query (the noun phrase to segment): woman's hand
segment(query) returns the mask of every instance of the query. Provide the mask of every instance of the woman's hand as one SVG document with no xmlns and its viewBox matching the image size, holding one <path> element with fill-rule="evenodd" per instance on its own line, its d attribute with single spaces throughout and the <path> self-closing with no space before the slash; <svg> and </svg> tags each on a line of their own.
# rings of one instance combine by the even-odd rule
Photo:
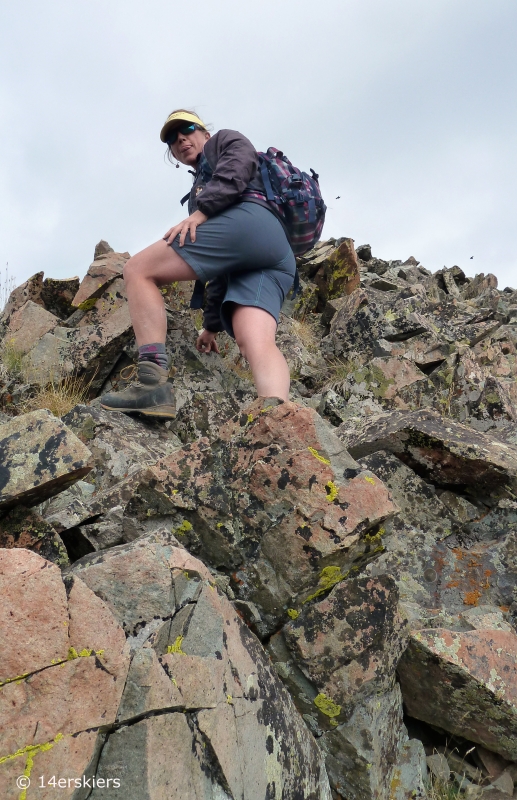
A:
<svg viewBox="0 0 517 800">
<path fill-rule="evenodd" d="M 204 353 L 208 353 L 213 350 L 214 352 L 219 353 L 220 352 L 215 338 L 217 334 L 203 329 L 200 333 L 196 342 L 196 349 L 200 352 Z"/>
<path fill-rule="evenodd" d="M 192 242 L 196 242 L 196 231 L 197 227 L 208 219 L 208 217 L 200 211 L 196 210 L 187 218 L 170 229 L 163 238 L 169 246 L 179 234 L 180 238 L 179 242 L 180 248 L 184 245 L 187 233 L 188 231 L 190 234 L 190 238 Z"/>
</svg>

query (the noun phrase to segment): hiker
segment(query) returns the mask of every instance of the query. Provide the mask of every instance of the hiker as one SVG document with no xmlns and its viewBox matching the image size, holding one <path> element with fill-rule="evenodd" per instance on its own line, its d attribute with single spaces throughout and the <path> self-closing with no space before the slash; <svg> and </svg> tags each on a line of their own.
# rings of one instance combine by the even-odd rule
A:
<svg viewBox="0 0 517 800">
<path fill-rule="evenodd" d="M 212 136 L 198 114 L 181 109 L 170 114 L 161 130 L 160 138 L 168 147 L 168 156 L 189 167 L 194 175 L 193 187 L 188 196 L 188 216 L 168 230 L 163 238 L 129 259 L 124 270 L 129 309 L 139 351 L 138 380 L 122 391 L 106 394 L 101 399 L 102 408 L 169 418 L 175 417 L 175 402 L 165 346 L 167 327 L 166 313 L 160 287 L 176 281 L 197 280 L 195 296 L 201 297 L 207 282 L 207 303 L 196 347 L 201 353 L 219 352 L 215 334 L 225 329 L 236 340 L 241 353 L 249 362 L 258 395 L 287 401 L 290 383 L 289 367 L 274 341 L 280 309 L 297 273 L 295 259 L 284 225 L 267 202 L 256 150 L 245 136 L 233 130 L 221 130 Z"/>
</svg>

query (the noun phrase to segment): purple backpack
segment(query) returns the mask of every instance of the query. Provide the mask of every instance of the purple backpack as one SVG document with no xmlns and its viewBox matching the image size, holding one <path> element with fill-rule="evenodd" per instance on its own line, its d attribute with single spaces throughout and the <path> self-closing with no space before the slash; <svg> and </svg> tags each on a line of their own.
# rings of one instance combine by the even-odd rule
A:
<svg viewBox="0 0 517 800">
<path fill-rule="evenodd" d="M 295 255 L 301 255 L 313 248 L 320 238 L 324 222 L 326 209 L 318 183 L 318 175 L 311 169 L 311 175 L 301 171 L 292 164 L 282 151 L 269 147 L 267 153 L 259 152 L 259 168 L 266 194 L 266 198 L 283 221 L 288 232 L 292 249 Z M 260 197 L 264 196 L 252 190 L 245 190 L 244 195 Z"/>
</svg>

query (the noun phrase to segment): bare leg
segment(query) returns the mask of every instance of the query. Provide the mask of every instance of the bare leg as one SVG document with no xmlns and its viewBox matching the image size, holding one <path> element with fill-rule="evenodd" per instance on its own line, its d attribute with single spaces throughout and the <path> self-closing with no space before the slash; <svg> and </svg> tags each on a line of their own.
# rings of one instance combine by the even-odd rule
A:
<svg viewBox="0 0 517 800">
<path fill-rule="evenodd" d="M 277 324 L 273 316 L 262 309 L 250 306 L 244 306 L 236 304 L 232 317 L 232 323 L 236 341 L 242 354 L 250 364 L 258 395 L 264 397 L 277 397 L 287 402 L 289 396 L 290 378 L 289 370 L 286 360 L 276 345 L 275 338 Z"/>
<path fill-rule="evenodd" d="M 197 277 L 193 269 L 164 241 L 160 240 L 129 259 L 124 268 L 124 275 L 130 314 L 138 346 L 156 342 L 165 342 L 167 329 L 167 324 L 164 303 L 159 287 L 175 281 L 195 280 Z"/>
</svg>

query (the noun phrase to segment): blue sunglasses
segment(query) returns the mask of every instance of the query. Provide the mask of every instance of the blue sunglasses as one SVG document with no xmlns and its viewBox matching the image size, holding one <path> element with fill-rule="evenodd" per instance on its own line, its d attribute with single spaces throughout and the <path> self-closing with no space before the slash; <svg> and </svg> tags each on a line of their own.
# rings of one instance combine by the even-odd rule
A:
<svg viewBox="0 0 517 800">
<path fill-rule="evenodd" d="M 174 145 L 176 143 L 179 134 L 186 135 L 193 133 L 195 130 L 199 130 L 200 126 L 194 123 L 186 124 L 177 128 L 171 132 L 167 139 L 167 145 L 170 146 Z"/>
</svg>

